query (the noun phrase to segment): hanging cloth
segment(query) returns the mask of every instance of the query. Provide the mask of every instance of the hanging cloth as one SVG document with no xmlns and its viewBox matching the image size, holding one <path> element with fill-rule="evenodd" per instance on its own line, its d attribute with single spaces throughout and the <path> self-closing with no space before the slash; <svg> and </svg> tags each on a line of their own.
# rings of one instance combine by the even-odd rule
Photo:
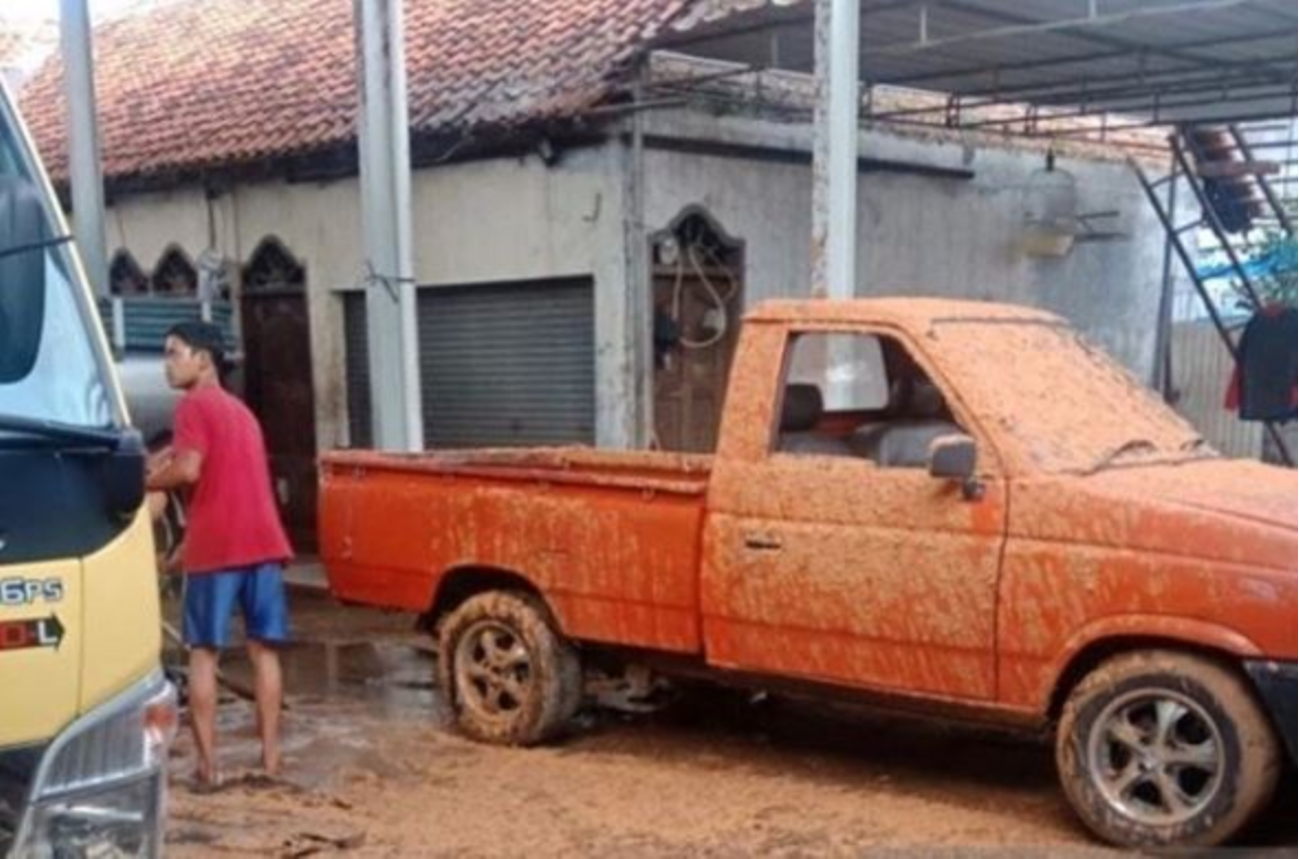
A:
<svg viewBox="0 0 1299 859">
<path fill-rule="evenodd" d="M 1299 371 L 1296 346 L 1299 316 L 1293 308 L 1269 307 L 1255 315 L 1247 325 L 1239 343 L 1239 361 L 1227 395 L 1227 408 L 1239 412 L 1240 418 L 1247 421 L 1293 421 L 1298 411 L 1296 382 Z"/>
</svg>

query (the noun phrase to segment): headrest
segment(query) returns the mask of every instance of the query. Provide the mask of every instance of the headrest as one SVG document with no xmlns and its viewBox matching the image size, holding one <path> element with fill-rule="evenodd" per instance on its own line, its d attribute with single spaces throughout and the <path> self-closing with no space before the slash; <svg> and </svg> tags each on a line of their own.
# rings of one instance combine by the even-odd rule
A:
<svg viewBox="0 0 1299 859">
<path fill-rule="evenodd" d="M 945 417 L 947 413 L 947 408 L 944 396 L 939 388 L 932 382 L 928 380 L 919 380 L 914 385 L 911 395 L 908 412 L 910 417 L 921 419 L 936 419 Z"/>
<path fill-rule="evenodd" d="M 785 387 L 781 424 L 781 432 L 806 432 L 815 428 L 821 420 L 824 410 L 824 401 L 819 387 L 813 384 L 790 384 Z"/>
</svg>

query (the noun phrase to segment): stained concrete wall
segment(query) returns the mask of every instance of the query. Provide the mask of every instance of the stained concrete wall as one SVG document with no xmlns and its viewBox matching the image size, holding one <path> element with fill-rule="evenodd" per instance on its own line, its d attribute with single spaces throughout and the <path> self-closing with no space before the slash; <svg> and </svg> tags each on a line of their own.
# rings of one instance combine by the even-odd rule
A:
<svg viewBox="0 0 1299 859">
<path fill-rule="evenodd" d="M 318 444 L 324 449 L 338 444 L 346 421 L 340 303 L 332 293 L 358 282 L 363 271 L 359 244 L 360 226 L 357 182 L 352 180 L 316 185 L 292 185 L 273 183 L 241 186 L 209 202 L 201 190 L 187 189 L 115 200 L 110 207 L 107 232 L 110 255 L 125 247 L 148 273 L 170 246 L 179 246 L 193 259 L 209 247 L 240 266 L 248 262 L 261 240 L 276 236 L 304 265 L 309 289 L 308 316 L 311 329 L 312 376 L 315 393 Z"/>
<path fill-rule="evenodd" d="M 624 157 L 620 146 L 571 150 L 559 163 L 549 167 L 536 157 L 475 162 L 444 169 L 417 172 L 414 189 L 416 250 L 415 271 L 420 284 L 438 286 L 590 275 L 595 283 L 596 439 L 603 446 L 626 446 L 634 436 L 629 408 L 632 388 L 632 364 L 625 334 L 628 322 L 622 198 Z"/>
<path fill-rule="evenodd" d="M 624 156 L 620 146 L 571 152 L 560 166 L 548 167 L 535 157 L 477 162 L 415 173 L 413 191 L 416 280 L 427 287 L 580 275 L 593 277 L 596 285 L 597 437 L 601 445 L 620 446 L 633 436 L 627 408 L 631 368 L 625 344 L 625 266 L 621 192 Z M 265 237 L 276 236 L 305 266 L 308 285 L 318 444 L 324 450 L 347 442 L 347 432 L 341 292 L 361 288 L 366 276 L 362 246 L 358 180 L 348 179 L 325 183 L 289 184 L 281 182 L 241 185 L 209 202 L 197 188 L 115 199 L 108 217 L 110 254 L 125 247 L 148 272 L 168 248 L 177 244 L 193 259 L 210 246 L 230 260 L 245 264 Z"/>
<path fill-rule="evenodd" d="M 1060 161 L 1078 180 L 1082 211 L 1118 209 L 1127 240 L 1079 246 L 1064 260 L 1032 260 L 1017 252 L 1026 180 L 1043 162 L 1041 153 L 987 148 L 873 132 L 862 135 L 864 154 L 921 164 L 971 169 L 973 181 L 904 174 L 867 174 L 861 184 L 859 295 L 937 294 L 1029 303 L 1062 312 L 1140 374 L 1149 371 L 1162 261 L 1162 238 L 1133 177 L 1122 163 Z M 629 160 L 625 143 L 569 151 L 549 167 L 534 157 L 473 162 L 417 171 L 413 186 L 416 278 L 428 287 L 578 275 L 594 277 L 597 299 L 597 440 L 603 446 L 626 446 L 636 437 L 632 404 L 637 363 L 628 333 L 634 317 L 626 275 L 625 182 Z M 361 288 L 364 279 L 358 182 L 350 179 L 312 184 L 245 184 L 209 202 L 197 188 L 115 199 L 109 217 L 109 253 L 125 246 L 148 271 L 172 243 L 194 256 L 211 245 L 234 262 L 246 263 L 260 241 L 275 235 L 304 263 L 308 277 L 318 440 L 322 450 L 347 442 L 341 291 Z M 687 206 L 702 206 L 746 245 L 746 300 L 805 294 L 808 289 L 811 175 L 808 165 L 650 149 L 645 153 L 646 236 L 664 227 Z M 676 112 L 647 116 L 648 132 L 685 139 L 700 138 L 795 153 L 810 151 L 807 127 Z"/>
<path fill-rule="evenodd" d="M 1120 240 L 1076 245 L 1067 258 L 1030 258 L 1019 250 L 1028 178 L 1045 164 L 1041 151 L 983 148 L 868 131 L 861 136 L 864 155 L 923 166 L 973 170 L 972 181 L 902 173 L 866 173 L 859 178 L 858 296 L 931 295 L 1004 301 L 1038 306 L 1062 314 L 1145 380 L 1152 366 L 1163 262 L 1164 234 L 1127 164 L 1061 158 L 1057 166 L 1076 178 L 1080 212 L 1118 210 L 1119 218 L 1104 225 L 1127 234 Z M 811 166 L 671 151 L 651 151 L 647 157 L 647 227 L 662 229 L 686 206 L 703 205 L 731 235 L 746 241 L 746 299 L 749 304 L 770 297 L 807 294 L 810 288 Z M 679 114 L 655 116 L 650 133 L 676 139 L 711 139 L 783 152 L 809 152 L 810 138 L 805 127 Z"/>
</svg>

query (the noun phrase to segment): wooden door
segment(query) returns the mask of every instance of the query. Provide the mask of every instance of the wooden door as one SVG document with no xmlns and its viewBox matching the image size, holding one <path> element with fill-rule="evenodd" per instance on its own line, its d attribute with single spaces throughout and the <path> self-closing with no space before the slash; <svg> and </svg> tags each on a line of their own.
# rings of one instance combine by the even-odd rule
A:
<svg viewBox="0 0 1299 859">
<path fill-rule="evenodd" d="M 716 447 L 728 380 L 744 308 L 742 243 L 728 236 L 704 211 L 691 208 L 651 241 L 651 269 L 654 311 L 654 429 L 656 445 L 659 449 L 697 453 L 712 453 Z"/>
<path fill-rule="evenodd" d="M 309 326 L 305 290 L 297 287 L 257 288 L 244 293 L 241 304 L 246 360 L 244 377 L 247 403 L 261 423 L 269 455 L 274 488 L 283 522 L 297 551 L 304 554 L 316 551 L 316 466 L 315 415 Z"/>
</svg>

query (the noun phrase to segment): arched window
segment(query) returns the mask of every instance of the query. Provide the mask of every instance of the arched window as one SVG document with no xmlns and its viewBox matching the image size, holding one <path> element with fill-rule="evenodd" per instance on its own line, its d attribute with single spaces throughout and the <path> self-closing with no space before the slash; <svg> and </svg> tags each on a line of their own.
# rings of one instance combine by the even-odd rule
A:
<svg viewBox="0 0 1299 859">
<path fill-rule="evenodd" d="M 685 209 L 663 230 L 650 237 L 654 311 L 653 323 L 655 422 L 654 435 L 661 449 L 709 453 L 715 449 L 731 360 L 736 347 L 740 320 L 744 307 L 744 246 L 741 240 L 729 236 L 709 212 L 697 205 Z"/>
<path fill-rule="evenodd" d="M 187 255 L 178 246 L 171 246 L 164 253 L 155 269 L 152 280 L 153 293 L 160 296 L 173 297 L 191 297 L 197 294 L 198 271 Z"/>
<path fill-rule="evenodd" d="M 305 285 L 305 274 L 303 266 L 278 238 L 272 237 L 266 238 L 258 245 L 243 272 L 243 287 L 248 291 L 292 290 L 303 289 Z"/>
<path fill-rule="evenodd" d="M 679 213 L 666 230 L 656 235 L 655 250 L 660 262 L 669 262 L 662 257 L 684 250 L 694 250 L 698 255 L 700 264 L 707 263 L 715 266 L 736 268 L 740 265 L 743 243 L 728 234 L 709 212 L 698 206 L 690 206 Z"/>
<path fill-rule="evenodd" d="M 130 296 L 146 294 L 149 289 L 149 279 L 130 252 L 124 249 L 120 249 L 113 255 L 109 273 L 111 294 L 118 296 Z"/>
</svg>

